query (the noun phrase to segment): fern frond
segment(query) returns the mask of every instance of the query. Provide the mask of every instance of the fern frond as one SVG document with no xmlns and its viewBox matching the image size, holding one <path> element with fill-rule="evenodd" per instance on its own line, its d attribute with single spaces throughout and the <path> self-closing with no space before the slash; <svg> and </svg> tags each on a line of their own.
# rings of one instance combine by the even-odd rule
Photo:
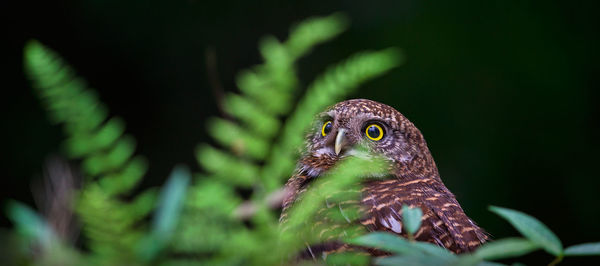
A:
<svg viewBox="0 0 600 266">
<path fill-rule="evenodd" d="M 205 170 L 218 177 L 221 177 L 220 181 L 236 186 L 250 187 L 258 178 L 259 169 L 256 165 L 208 145 L 202 145 L 197 149 L 196 156 L 200 164 Z"/>
<path fill-rule="evenodd" d="M 308 18 L 298 25 L 292 27 L 289 39 L 286 43 L 286 47 L 290 55 L 294 58 L 298 58 L 310 52 L 312 48 L 319 44 L 330 40 L 334 37 L 340 34 L 347 29 L 349 22 L 347 17 L 341 13 L 336 13 L 324 18 Z"/>
<path fill-rule="evenodd" d="M 86 84 L 82 79 L 75 76 L 73 70 L 55 53 L 36 41 L 30 41 L 25 48 L 25 69 L 33 83 L 37 93 L 45 104 L 54 122 L 62 124 L 68 137 L 65 143 L 65 151 L 71 158 L 83 160 L 83 167 L 87 175 L 96 179 L 111 178 L 130 179 L 117 182 L 130 185 L 126 187 L 120 187 L 117 191 L 110 187 L 105 188 L 107 193 L 114 194 L 128 192 L 137 182 L 148 168 L 141 157 L 132 158 L 135 150 L 135 142 L 132 137 L 124 135 L 124 124 L 120 118 L 113 118 L 107 121 L 108 116 L 106 107 L 101 103 L 93 90 L 87 88 Z M 129 175 L 119 174 L 125 170 L 138 173 L 138 175 Z M 127 163 L 133 160 L 139 162 L 132 165 Z"/>
<path fill-rule="evenodd" d="M 83 80 L 75 76 L 71 68 L 55 53 L 36 41 L 30 41 L 25 48 L 25 64 L 26 70 L 34 85 L 38 94 L 47 108 L 50 116 L 54 122 L 62 124 L 67 138 L 64 144 L 64 150 L 71 158 L 81 160 L 83 170 L 90 181 L 82 190 L 76 202 L 75 210 L 83 223 L 83 231 L 88 240 L 88 246 L 91 251 L 91 258 L 100 264 L 131 263 L 137 261 L 136 246 L 144 234 L 141 223 L 153 209 L 156 196 L 155 190 L 149 190 L 136 197 L 130 202 L 123 201 L 117 197 L 129 193 L 147 172 L 147 162 L 142 156 L 135 156 L 135 140 L 130 136 L 124 134 L 124 122 L 118 117 L 108 119 L 107 109 L 99 100 L 94 91 L 88 88 Z"/>
<path fill-rule="evenodd" d="M 224 100 L 224 109 L 234 120 L 215 118 L 209 120 L 208 132 L 222 148 L 202 145 L 195 151 L 198 162 L 209 175 L 202 178 L 185 192 L 185 182 L 167 186 L 167 191 L 179 191 L 162 198 L 170 211 L 158 211 L 152 231 L 148 233 L 143 222 L 156 203 L 156 192 L 151 190 L 136 197 L 131 203 L 123 202 L 118 196 L 127 194 L 145 173 L 148 166 L 144 159 L 135 155 L 135 139 L 124 134 L 125 126 L 120 118 L 108 118 L 108 112 L 96 95 L 57 55 L 37 42 L 31 42 L 26 48 L 26 67 L 48 109 L 54 122 L 63 124 L 68 139 L 63 147 L 72 158 L 81 160 L 85 173 L 92 181 L 80 192 L 76 209 L 84 225 L 83 231 L 89 240 L 90 258 L 98 264 L 133 264 L 151 260 L 175 263 L 186 263 L 190 257 L 198 257 L 200 261 L 220 264 L 227 263 L 273 264 L 298 251 L 306 241 L 316 241 L 312 232 L 304 231 L 297 223 L 314 216 L 317 202 L 323 197 L 314 197 L 313 203 L 301 204 L 298 210 L 292 214 L 291 230 L 282 235 L 278 228 L 278 215 L 269 208 L 266 195 L 281 185 L 293 167 L 297 156 L 296 149 L 302 142 L 302 136 L 316 113 L 341 99 L 362 83 L 381 74 L 398 65 L 401 58 L 396 50 L 361 53 L 331 68 L 311 85 L 290 116 L 299 88 L 295 62 L 318 44 L 331 39 L 346 29 L 347 22 L 344 16 L 335 14 L 328 17 L 308 19 L 293 28 L 287 41 L 281 42 L 273 37 L 266 37 L 261 40 L 259 47 L 264 63 L 242 72 L 237 78 L 240 94 L 227 94 Z M 175 253 L 186 254 L 182 260 L 156 257 L 165 248 Z M 331 215 L 334 220 L 356 218 L 351 209 L 346 213 Z M 249 228 L 239 216 L 240 210 L 252 213 L 247 222 L 253 225 Z M 185 202 L 180 221 L 177 204 L 184 196 Z M 336 185 L 326 189 L 340 189 L 350 182 L 348 178 Z M 318 190 L 326 196 L 334 192 L 328 190 Z M 286 124 L 281 124 L 281 118 L 289 115 Z M 292 237 L 306 234 L 306 238 Z M 250 198 L 251 203 L 245 202 L 244 198 Z M 238 189 L 245 190 L 243 197 Z"/>
<path fill-rule="evenodd" d="M 204 195 L 187 199 L 192 203 L 187 207 L 182 219 L 183 226 L 178 233 L 177 244 L 172 248 L 181 252 L 202 252 L 203 260 L 216 261 L 238 256 L 245 263 L 261 265 L 281 262 L 282 256 L 296 252 L 305 244 L 296 237 L 283 238 L 279 230 L 278 217 L 268 206 L 266 195 L 282 185 L 283 177 L 288 177 L 295 164 L 298 148 L 302 141 L 303 135 L 315 115 L 325 107 L 338 101 L 362 83 L 386 72 L 400 63 L 401 57 L 398 51 L 392 49 L 376 52 L 367 52 L 356 55 L 344 62 L 332 67 L 309 87 L 306 94 L 284 125 L 280 121 L 282 116 L 288 115 L 292 110 L 299 86 L 294 63 L 318 44 L 331 39 L 345 30 L 348 21 L 342 15 L 336 14 L 326 17 L 308 19 L 293 28 L 287 41 L 281 42 L 273 37 L 265 37 L 259 44 L 264 63 L 240 73 L 236 82 L 242 94 L 228 94 L 224 100 L 224 108 L 235 121 L 214 118 L 209 120 L 208 132 L 224 150 L 204 144 L 197 149 L 196 155 L 199 163 L 209 174 L 191 189 L 193 195 Z M 244 203 L 231 186 L 245 189 L 252 188 L 251 197 L 253 204 Z M 249 221 L 253 226 L 251 231 L 236 214 L 239 210 L 252 213 Z M 315 209 L 303 207 L 304 213 L 294 216 L 299 222 Z M 207 236 L 202 241 L 190 238 L 189 234 Z M 227 204 L 226 211 L 220 209 L 222 204 Z M 295 235 L 304 233 L 296 230 Z"/>
<path fill-rule="evenodd" d="M 81 193 L 77 206 L 77 212 L 84 225 L 83 232 L 89 240 L 89 247 L 91 251 L 91 259 L 100 265 L 129 264 L 136 262 L 136 245 L 142 237 L 144 232 L 135 225 L 141 221 L 154 206 L 155 197 L 155 193 L 148 193 L 142 196 L 138 197 L 136 201 L 127 206 L 113 198 L 100 187 L 96 185 L 88 185 L 86 189 Z"/>
<path fill-rule="evenodd" d="M 208 173 L 195 176 L 195 185 L 189 186 L 191 175 L 186 168 L 176 167 L 159 196 L 156 190 L 150 189 L 133 197 L 130 193 L 148 169 L 146 159 L 135 155 L 136 141 L 125 133 L 125 123 L 118 117 L 109 117 L 107 109 L 95 93 L 57 54 L 34 40 L 25 47 L 25 68 L 53 122 L 61 124 L 67 137 L 62 147 L 68 156 L 81 162 L 87 181 L 76 194 L 74 206 L 84 232 L 86 252 L 79 252 L 65 243 L 52 227 L 52 217 L 43 217 L 30 208 L 16 202 L 9 202 L 7 212 L 20 236 L 18 246 L 28 258 L 18 262 L 46 265 L 259 265 L 308 264 L 298 259 L 299 252 L 315 244 L 338 242 L 396 253 L 389 257 L 373 260 L 363 254 L 348 252 L 324 255 L 324 263 L 337 265 L 396 264 L 496 264 L 485 260 L 516 257 L 541 248 L 556 256 L 554 264 L 569 256 L 600 255 L 600 243 L 586 243 L 564 248 L 559 238 L 545 225 L 533 217 L 517 211 L 496 207 L 489 208 L 509 221 L 525 237 L 500 240 L 483 245 L 475 253 L 456 255 L 434 244 L 407 240 L 397 235 L 377 232 L 358 238 L 365 230 L 358 221 L 362 215 L 357 203 L 361 195 L 361 179 L 385 175 L 386 167 L 381 158 L 348 157 L 340 159 L 333 168 L 313 180 L 281 217 L 275 209 L 287 192 L 278 189 L 294 168 L 304 133 L 311 128 L 311 122 L 316 114 L 328 106 L 343 99 L 360 85 L 398 66 L 403 60 L 402 54 L 395 49 L 359 53 L 329 68 L 308 87 L 304 96 L 296 101 L 301 87 L 294 63 L 320 43 L 330 40 L 344 31 L 348 24 L 344 15 L 336 14 L 326 17 L 308 19 L 293 27 L 286 42 L 267 35 L 258 46 L 264 62 L 240 73 L 236 80 L 240 92 L 227 94 L 222 105 L 232 119 L 211 118 L 207 130 L 219 147 L 201 144 L 195 154 L 200 166 Z M 419 209 L 412 210 L 403 208 L 403 221 L 410 238 L 419 229 L 422 213 Z M 153 210 L 155 215 L 148 219 Z"/>
</svg>

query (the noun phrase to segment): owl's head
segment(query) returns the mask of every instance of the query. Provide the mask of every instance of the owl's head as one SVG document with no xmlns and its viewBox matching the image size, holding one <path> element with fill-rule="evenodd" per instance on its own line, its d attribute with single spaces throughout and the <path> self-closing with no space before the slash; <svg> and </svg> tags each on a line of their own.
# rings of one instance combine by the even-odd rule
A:
<svg viewBox="0 0 600 266">
<path fill-rule="evenodd" d="M 437 174 L 437 169 L 429 151 L 426 143 L 420 131 L 406 118 L 399 112 L 390 106 L 374 101 L 363 99 L 354 99 L 341 102 L 332 106 L 319 115 L 307 137 L 307 150 L 299 166 L 310 175 L 317 175 L 333 166 L 337 160 L 346 156 L 356 155 L 358 146 L 366 147 L 368 152 L 382 156 L 391 162 L 396 175 L 400 177 L 421 177 L 425 175 Z"/>
</svg>

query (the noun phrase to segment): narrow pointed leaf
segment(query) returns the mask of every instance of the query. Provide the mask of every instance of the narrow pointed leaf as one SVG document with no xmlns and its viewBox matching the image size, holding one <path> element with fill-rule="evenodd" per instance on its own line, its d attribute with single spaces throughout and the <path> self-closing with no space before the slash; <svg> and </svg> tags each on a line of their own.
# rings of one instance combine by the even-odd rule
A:
<svg viewBox="0 0 600 266">
<path fill-rule="evenodd" d="M 522 234 L 531 241 L 541 246 L 545 250 L 550 253 L 557 256 L 561 255 L 563 252 L 562 244 L 558 237 L 541 222 L 535 218 L 519 211 L 495 206 L 490 206 L 490 210 L 507 220 Z"/>
<path fill-rule="evenodd" d="M 422 254 L 439 257 L 443 257 L 448 259 L 454 257 L 450 252 L 438 246 L 432 244 L 421 242 L 412 243 L 402 237 L 390 233 L 380 232 L 375 232 L 357 238 L 350 241 L 351 244 L 353 244 L 375 248 L 395 253 L 408 255 L 415 254 Z"/>
<path fill-rule="evenodd" d="M 187 168 L 182 166 L 177 166 L 172 172 L 167 183 L 162 190 L 160 195 L 158 207 L 154 217 L 150 234 L 145 238 L 141 240 L 140 247 L 140 256 L 145 259 L 150 259 L 155 257 L 158 252 L 162 249 L 173 236 L 176 226 L 179 221 L 179 217 L 182 210 L 187 188 L 191 178 L 191 174 Z"/>
<path fill-rule="evenodd" d="M 529 240 L 521 238 L 509 238 L 505 239 L 502 239 L 487 243 L 476 250 L 474 256 L 484 259 L 492 260 L 508 258 L 517 257 L 531 252 L 540 248 L 538 247 L 540 246 Z"/>
<path fill-rule="evenodd" d="M 495 262 L 487 261 L 482 261 L 476 264 L 478 266 L 504 266 L 505 264 Z M 522 264 L 517 263 L 513 263 L 512 266 L 518 266 Z"/>
<path fill-rule="evenodd" d="M 7 205 L 6 213 L 8 217 L 16 226 L 18 231 L 26 237 L 38 241 L 46 247 L 57 239 L 51 227 L 44 218 L 28 206 L 19 202 L 11 200 Z"/>
<path fill-rule="evenodd" d="M 587 243 L 575 245 L 570 247 L 566 248 L 564 254 L 567 256 L 581 256 L 600 255 L 600 242 L 597 242 L 593 243 Z"/>
<path fill-rule="evenodd" d="M 171 233 L 175 226 L 180 212 L 183 206 L 183 201 L 185 198 L 186 190 L 191 178 L 191 174 L 187 168 L 182 166 L 178 166 L 173 171 L 161 193 L 159 201 L 159 205 L 152 226 L 152 230 L 164 237 Z"/>
<path fill-rule="evenodd" d="M 407 240 L 403 238 L 389 233 L 379 232 L 375 232 L 357 238 L 349 242 L 352 244 L 380 249 L 387 251 L 402 254 L 420 253 L 417 249 L 413 248 Z"/>
<path fill-rule="evenodd" d="M 379 258 L 375 260 L 375 265 L 385 266 L 390 265 L 390 266 L 403 265 L 419 266 L 438 265 L 449 265 L 448 261 L 445 260 L 439 257 L 420 255 L 411 255 L 409 256 L 399 256 L 387 257 Z"/>
</svg>

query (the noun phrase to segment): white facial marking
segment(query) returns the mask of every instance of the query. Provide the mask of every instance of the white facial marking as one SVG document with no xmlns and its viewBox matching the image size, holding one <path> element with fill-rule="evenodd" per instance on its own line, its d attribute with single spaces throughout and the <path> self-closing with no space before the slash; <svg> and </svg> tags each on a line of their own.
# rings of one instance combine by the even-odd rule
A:
<svg viewBox="0 0 600 266">
<path fill-rule="evenodd" d="M 325 154 L 333 154 L 333 150 L 329 147 L 325 147 L 321 148 L 312 153 L 312 155 L 316 157 L 320 157 Z"/>
</svg>

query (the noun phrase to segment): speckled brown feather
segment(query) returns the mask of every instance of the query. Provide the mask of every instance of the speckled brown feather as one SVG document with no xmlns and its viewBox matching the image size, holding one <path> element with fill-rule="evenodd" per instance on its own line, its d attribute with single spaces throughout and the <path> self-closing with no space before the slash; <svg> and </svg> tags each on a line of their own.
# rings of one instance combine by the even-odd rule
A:
<svg viewBox="0 0 600 266">
<path fill-rule="evenodd" d="M 315 124 L 315 128 L 307 137 L 307 151 L 299 162 L 296 172 L 286 183 L 287 196 L 284 200 L 280 221 L 285 224 L 288 209 L 309 186 L 312 181 L 333 166 L 341 158 L 328 150 L 332 144 L 332 136 L 324 137 L 316 132 L 324 120 L 334 120 L 334 126 L 330 135 L 334 136 L 339 128 L 343 127 L 349 131 L 348 140 L 353 145 L 366 142 L 361 132 L 365 123 L 375 121 L 386 125 L 386 137 L 376 143 L 368 142 L 373 152 L 383 155 L 390 160 L 391 174 L 389 178 L 363 182 L 361 205 L 364 215 L 360 222 L 369 231 L 387 231 L 407 237 L 402 227 L 402 204 L 418 207 L 423 211 L 422 225 L 415 235 L 415 240 L 433 243 L 446 248 L 455 253 L 471 252 L 488 239 L 488 235 L 466 215 L 453 195 L 445 186 L 441 180 L 436 166 L 421 132 L 407 119 L 392 107 L 369 100 L 359 99 L 340 102 L 324 112 Z M 324 244 L 309 248 L 310 255 L 314 257 L 316 252 L 326 254 L 355 248 L 340 243 L 332 236 L 323 239 Z M 371 255 L 383 255 L 380 251 L 366 249 Z M 332 208 L 326 205 L 323 209 Z"/>
</svg>

